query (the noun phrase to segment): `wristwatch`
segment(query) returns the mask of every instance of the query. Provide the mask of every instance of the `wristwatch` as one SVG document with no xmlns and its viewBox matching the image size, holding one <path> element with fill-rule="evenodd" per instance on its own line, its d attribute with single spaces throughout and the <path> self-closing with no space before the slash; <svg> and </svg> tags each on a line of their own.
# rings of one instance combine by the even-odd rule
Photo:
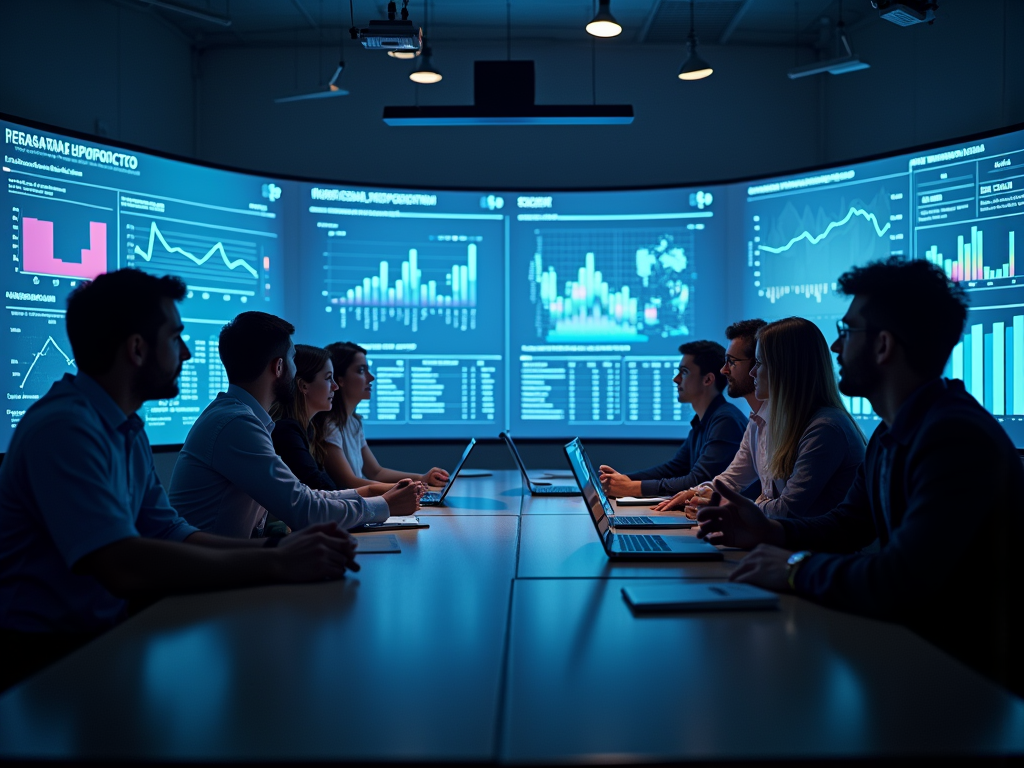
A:
<svg viewBox="0 0 1024 768">
<path fill-rule="evenodd" d="M 809 551 L 802 551 L 792 554 L 787 561 L 787 581 L 791 590 L 796 591 L 795 582 L 796 573 L 801 565 L 812 553 Z"/>
</svg>

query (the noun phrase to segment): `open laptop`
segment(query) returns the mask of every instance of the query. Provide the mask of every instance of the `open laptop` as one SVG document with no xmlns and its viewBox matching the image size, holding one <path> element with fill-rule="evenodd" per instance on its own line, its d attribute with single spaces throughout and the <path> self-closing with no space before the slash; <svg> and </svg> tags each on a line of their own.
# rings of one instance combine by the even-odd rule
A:
<svg viewBox="0 0 1024 768">
<path fill-rule="evenodd" d="M 439 492 L 428 492 L 423 495 L 420 500 L 420 506 L 443 506 L 443 501 L 454 483 L 476 443 L 475 438 L 470 440 L 453 472 L 450 474 L 449 479 L 444 488 Z"/>
<path fill-rule="evenodd" d="M 528 474 L 527 469 L 509 433 L 503 431 L 499 435 L 504 441 L 521 472 L 523 479 L 532 495 L 543 496 L 580 496 L 580 490 L 574 486 L 563 486 L 538 484 L 531 480 Z"/>
<path fill-rule="evenodd" d="M 724 556 L 715 546 L 694 537 L 665 537 L 655 534 L 624 534 L 612 533 L 611 506 L 578 437 L 564 446 L 564 450 L 600 539 L 609 559 L 656 560 L 720 560 Z"/>
<path fill-rule="evenodd" d="M 609 509 L 607 514 L 609 522 L 614 528 L 627 528 L 632 530 L 643 529 L 669 529 L 690 528 L 698 526 L 696 520 L 683 516 L 653 515 L 655 516 L 637 515 L 612 514 L 610 505 L 607 501 L 607 497 L 600 484 L 599 475 L 594 469 L 593 464 L 578 438 L 575 442 L 579 444 L 579 450 L 583 458 L 584 463 L 588 470 L 600 495 L 604 500 Z"/>
</svg>

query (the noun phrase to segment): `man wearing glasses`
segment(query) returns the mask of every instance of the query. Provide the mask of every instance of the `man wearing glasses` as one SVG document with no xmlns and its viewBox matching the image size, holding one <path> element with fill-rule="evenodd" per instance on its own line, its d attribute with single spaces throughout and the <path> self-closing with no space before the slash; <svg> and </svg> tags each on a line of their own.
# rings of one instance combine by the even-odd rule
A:
<svg viewBox="0 0 1024 768">
<path fill-rule="evenodd" d="M 902 262 L 895 258 L 850 271 L 838 280 L 840 292 L 853 297 L 832 348 L 838 355 L 842 393 L 867 398 L 883 421 L 868 443 L 865 461 L 844 501 L 829 513 L 815 518 L 772 520 L 722 482 L 714 484 L 719 498 L 698 513 L 699 536 L 717 544 L 753 549 L 729 578 L 780 591 L 792 591 L 829 607 L 903 624 L 955 657 L 1018 694 L 1024 694 L 1022 606 L 1024 602 L 1024 569 L 1015 563 L 1015 549 L 1024 537 L 1024 467 L 1003 427 L 965 390 L 963 382 L 939 378 L 951 351 L 961 336 L 967 310 L 963 289 L 949 281 L 939 268 L 925 261 Z M 878 551 L 861 552 L 877 540 Z"/>
<path fill-rule="evenodd" d="M 757 331 L 768 323 L 761 319 L 749 319 L 732 324 L 726 330 L 726 337 L 730 342 L 725 355 L 725 363 L 721 370 L 727 381 L 727 393 L 732 399 L 744 398 L 751 410 L 740 445 L 731 463 L 717 478 L 734 490 L 759 502 L 763 500 L 762 487 L 770 487 L 771 479 L 767 469 L 767 404 L 755 398 L 755 384 L 751 374 L 754 363 Z M 688 509 L 691 517 L 697 508 L 711 497 L 710 482 L 678 492 L 675 496 L 653 507 L 653 511 L 682 510 Z"/>
</svg>

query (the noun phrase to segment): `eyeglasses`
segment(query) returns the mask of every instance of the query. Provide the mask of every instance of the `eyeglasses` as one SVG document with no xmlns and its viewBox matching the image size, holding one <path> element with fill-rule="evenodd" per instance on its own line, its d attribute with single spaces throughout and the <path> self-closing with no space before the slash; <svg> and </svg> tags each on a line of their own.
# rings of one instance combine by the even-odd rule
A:
<svg viewBox="0 0 1024 768">
<path fill-rule="evenodd" d="M 874 329 L 868 327 L 856 328 L 850 326 L 845 322 L 841 320 L 836 322 L 836 329 L 839 339 L 845 341 L 851 333 L 864 332 L 874 332 Z"/>
<path fill-rule="evenodd" d="M 726 355 L 724 359 L 725 361 L 725 365 L 732 367 L 742 362 L 746 362 L 751 360 L 754 358 L 736 358 L 729 355 Z"/>
</svg>

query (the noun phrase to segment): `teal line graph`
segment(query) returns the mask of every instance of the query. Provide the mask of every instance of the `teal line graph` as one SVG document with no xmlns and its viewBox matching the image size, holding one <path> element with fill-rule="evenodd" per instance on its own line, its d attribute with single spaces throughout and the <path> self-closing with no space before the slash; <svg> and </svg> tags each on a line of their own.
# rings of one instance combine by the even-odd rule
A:
<svg viewBox="0 0 1024 768">
<path fill-rule="evenodd" d="M 251 274 L 252 278 L 258 278 L 258 272 L 243 259 L 230 260 L 227 255 L 221 242 L 216 243 L 201 257 L 197 257 L 193 254 L 179 247 L 172 247 L 163 236 L 155 222 L 151 222 L 148 245 L 145 251 L 138 246 L 134 246 L 134 253 L 147 261 L 151 261 L 155 239 L 159 240 L 164 249 L 169 253 L 178 253 L 193 261 L 197 266 L 201 266 L 209 260 L 215 253 L 219 253 L 226 267 L 231 270 L 241 267 Z"/>
<path fill-rule="evenodd" d="M 868 211 L 854 207 L 851 207 L 845 217 L 839 221 L 831 222 L 821 234 L 816 236 L 806 231 L 791 239 L 785 246 L 773 247 L 761 244 L 757 247 L 762 251 L 777 254 L 787 251 L 802 240 L 806 240 L 812 245 L 816 245 L 827 237 L 833 230 L 850 222 L 854 216 L 859 216 L 871 222 L 878 237 L 883 237 L 891 227 L 891 223 L 887 222 L 884 227 L 880 227 L 877 217 Z"/>
<path fill-rule="evenodd" d="M 21 381 L 19 388 L 23 390 L 32 372 L 36 365 L 42 357 L 46 356 L 48 347 L 53 346 L 56 350 L 64 359 L 68 367 L 75 365 L 75 361 L 66 354 L 57 343 L 52 336 L 48 336 L 47 340 L 39 352 L 35 353 L 33 360 Z"/>
</svg>

